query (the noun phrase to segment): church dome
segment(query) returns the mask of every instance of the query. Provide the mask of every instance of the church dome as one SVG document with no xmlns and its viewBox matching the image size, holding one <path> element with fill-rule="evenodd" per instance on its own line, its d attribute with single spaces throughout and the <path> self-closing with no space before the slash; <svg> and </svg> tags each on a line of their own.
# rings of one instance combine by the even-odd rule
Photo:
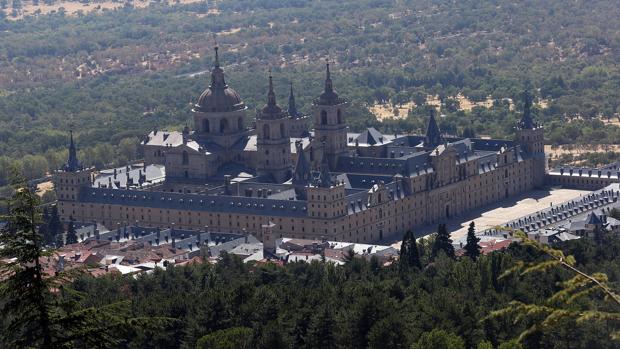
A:
<svg viewBox="0 0 620 349">
<path fill-rule="evenodd" d="M 214 88 L 211 86 L 202 93 L 198 99 L 197 106 L 199 111 L 208 112 L 222 112 L 240 110 L 244 109 L 245 106 L 237 92 L 233 89 L 227 86 L 224 88 Z"/>
<path fill-rule="evenodd" d="M 218 49 L 216 46 L 215 51 L 215 65 L 211 73 L 211 84 L 200 96 L 196 105 L 196 110 L 203 112 L 227 112 L 245 109 L 245 106 L 237 92 L 226 84 L 224 76 L 224 72 L 219 65 Z"/>
</svg>

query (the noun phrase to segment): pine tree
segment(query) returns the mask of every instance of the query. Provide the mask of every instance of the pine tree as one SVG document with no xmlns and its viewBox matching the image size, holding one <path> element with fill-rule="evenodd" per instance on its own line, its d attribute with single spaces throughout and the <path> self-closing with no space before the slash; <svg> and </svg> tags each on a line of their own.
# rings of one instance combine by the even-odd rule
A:
<svg viewBox="0 0 620 349">
<path fill-rule="evenodd" d="M 37 209 L 39 202 L 38 197 L 28 190 L 25 181 L 21 178 L 13 179 L 14 193 L 9 202 L 9 215 L 5 218 L 8 222 L 7 226 L 0 234 L 0 259 L 16 258 L 14 261 L 0 264 L 0 276 L 6 277 L 0 288 L 0 299 L 6 299 L 11 301 L 0 303 L 0 310 L 7 322 L 9 331 L 5 331 L 1 335 L 1 344 L 11 347 L 37 347 L 50 348 L 52 344 L 52 338 L 48 304 L 48 300 L 50 296 L 40 261 L 43 254 L 41 246 L 43 242 L 36 229 L 40 221 L 40 215 Z"/>
<path fill-rule="evenodd" d="M 478 244 L 480 240 L 475 234 L 475 223 L 472 221 L 469 226 L 467 236 L 467 241 L 465 247 L 464 246 L 465 251 L 465 255 L 469 257 L 475 261 L 481 254 L 480 250 L 480 246 Z"/>
<path fill-rule="evenodd" d="M 62 236 L 63 231 L 63 227 L 58 213 L 58 209 L 56 205 L 53 205 L 49 211 L 49 220 L 47 223 L 47 227 L 50 235 L 52 239 L 52 243 L 58 242 L 58 235 Z"/>
<path fill-rule="evenodd" d="M 10 201 L 10 210 L 8 215 L 2 218 L 9 223 L 0 233 L 0 260 L 10 260 L 0 263 L 0 311 L 3 327 L 0 333 L 0 348 L 66 348 L 81 347 L 98 348 L 119 347 L 123 339 L 133 335 L 132 331 L 154 328 L 160 330 L 171 320 L 152 318 L 142 319 L 132 318 L 128 315 L 131 307 L 129 302 L 116 303 L 100 308 L 84 308 L 80 306 L 81 296 L 64 286 L 79 276 L 80 270 L 63 271 L 51 276 L 45 272 L 41 262 L 53 256 L 52 251 L 43 251 L 43 238 L 36 229 L 41 222 L 41 215 L 38 209 L 39 199 L 26 185 L 25 180 L 20 178 L 13 181 L 14 193 Z"/>
<path fill-rule="evenodd" d="M 51 245 L 52 242 L 53 244 L 53 239 L 49 230 L 48 221 L 49 223 L 50 218 L 50 214 L 49 210 L 47 206 L 43 207 L 42 222 L 39 226 L 39 233 L 43 238 L 44 245 Z"/>
<path fill-rule="evenodd" d="M 72 217 L 70 217 L 70 220 L 65 240 L 67 245 L 76 243 L 78 242 L 77 233 L 76 233 L 74 221 Z"/>
<path fill-rule="evenodd" d="M 317 313 L 313 316 L 310 322 L 305 340 L 307 348 L 331 348 L 335 347 L 336 341 L 334 330 L 336 325 L 336 322 L 333 314 L 329 307 L 325 305 L 318 309 Z"/>
<path fill-rule="evenodd" d="M 415 236 L 412 231 L 407 231 L 404 236 L 401 246 L 400 257 L 400 266 L 403 271 L 408 269 L 412 267 L 416 267 L 421 270 L 421 264 L 419 252 Z"/>
<path fill-rule="evenodd" d="M 443 251 L 448 257 L 453 258 L 455 257 L 455 253 L 454 248 L 452 244 L 452 241 L 448 232 L 445 224 L 439 224 L 434 243 L 432 249 L 432 258 L 436 257 L 440 251 Z"/>
</svg>

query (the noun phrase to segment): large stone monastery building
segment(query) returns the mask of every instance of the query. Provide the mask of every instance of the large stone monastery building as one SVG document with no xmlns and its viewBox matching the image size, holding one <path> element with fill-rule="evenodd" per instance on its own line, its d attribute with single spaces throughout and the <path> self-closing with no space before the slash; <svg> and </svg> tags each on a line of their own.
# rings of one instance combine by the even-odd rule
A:
<svg viewBox="0 0 620 349">
<path fill-rule="evenodd" d="M 216 48 L 210 86 L 201 94 L 193 109 L 194 119 L 193 131 L 186 127 L 183 132 L 153 131 L 144 140 L 145 166 L 138 169 L 103 171 L 97 174 L 91 169 L 80 167 L 72 136 L 68 164 L 54 176 L 59 210 L 64 219 L 99 223 L 111 228 L 135 223 L 145 226 L 248 233 L 255 235 L 269 247 L 276 238 L 284 237 L 360 242 L 369 242 L 400 237 L 406 230 L 438 222 L 542 185 L 545 179 L 546 165 L 543 143 L 543 130 L 531 118 L 529 97 L 525 98 L 524 114 L 517 126 L 515 141 L 448 137 L 443 137 L 432 113 L 425 135 L 384 135 L 372 128 L 359 133 L 349 133 L 346 125 L 347 101 L 336 93 L 327 63 L 324 89 L 314 101 L 312 116 L 301 115 L 296 108 L 292 87 L 287 110 L 278 105 L 271 76 L 268 83 L 267 104 L 257 112 L 254 128 L 249 127 L 247 109 L 238 93 L 227 85 L 217 54 Z M 307 130 L 311 122 L 314 130 Z"/>
</svg>

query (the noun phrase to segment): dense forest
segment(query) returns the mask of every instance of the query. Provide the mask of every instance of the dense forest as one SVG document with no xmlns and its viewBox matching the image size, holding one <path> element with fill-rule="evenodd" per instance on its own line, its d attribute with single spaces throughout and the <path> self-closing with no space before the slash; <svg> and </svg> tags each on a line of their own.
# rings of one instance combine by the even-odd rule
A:
<svg viewBox="0 0 620 349">
<path fill-rule="evenodd" d="M 620 337 L 620 297 L 616 292 L 620 285 L 620 237 L 601 231 L 592 239 L 571 240 L 553 248 L 528 239 L 523 233 L 514 232 L 521 240 L 505 250 L 481 256 L 474 224 L 470 224 L 464 255 L 458 258 L 444 224 L 429 238 L 416 240 L 412 232 L 405 233 L 398 259 L 382 262 L 375 256 L 369 259 L 349 251 L 342 267 L 323 261 L 289 263 L 261 262 L 244 263 L 236 256 L 221 254 L 216 264 L 203 263 L 157 268 L 150 274 L 124 275 L 113 273 L 97 278 L 88 275 L 80 268 L 66 270 L 46 267 L 56 258 L 51 250 L 47 249 L 39 198 L 27 188 L 26 180 L 16 177 L 5 224 L 0 231 L 0 348 L 208 348 L 212 349 L 251 348 L 405 348 L 420 349 L 617 348 Z"/>
<path fill-rule="evenodd" d="M 620 49 L 619 6 L 612 0 L 574 1 L 568 7 L 564 1 L 483 1 L 413 0 L 311 1 L 307 0 L 263 1 L 242 0 L 166 5 L 154 3 L 146 9 L 126 6 L 121 9 L 71 16 L 59 13 L 14 20 L 0 19 L 0 168 L 0 183 L 8 178 L 4 170 L 10 162 L 22 167 L 25 175 L 34 179 L 59 166 L 65 157 L 66 132 L 71 126 L 76 130 L 81 156 L 86 165 L 121 164 L 141 156 L 137 147 L 141 136 L 153 128 L 179 128 L 190 119 L 190 104 L 208 84 L 207 76 L 186 74 L 208 70 L 212 61 L 213 34 L 217 34 L 230 84 L 244 97 L 251 117 L 264 100 L 267 68 L 273 66 L 280 101 L 284 103 L 288 81 L 294 81 L 303 111 L 310 112 L 310 100 L 320 92 L 324 58 L 334 61 L 336 88 L 352 102 L 348 120 L 352 130 L 372 125 L 386 132 L 417 132 L 422 129 L 428 114 L 426 105 L 411 109 L 406 119 L 379 123 L 366 107 L 379 101 L 395 104 L 423 100 L 426 95 L 438 95 L 443 104 L 440 126 L 446 133 L 511 137 L 521 107 L 520 94 L 526 86 L 546 107 L 535 108 L 536 118 L 545 125 L 548 144 L 616 144 L 620 138 L 620 127 L 602 121 L 616 118 L 620 99 L 620 73 L 616 64 Z M 474 101 L 493 99 L 493 107 L 459 111 L 452 97 L 459 93 Z"/>
</svg>

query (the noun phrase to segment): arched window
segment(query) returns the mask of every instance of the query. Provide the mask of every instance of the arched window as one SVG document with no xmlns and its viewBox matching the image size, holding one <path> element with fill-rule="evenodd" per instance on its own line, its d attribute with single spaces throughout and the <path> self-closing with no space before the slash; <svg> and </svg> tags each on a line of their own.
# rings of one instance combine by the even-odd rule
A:
<svg viewBox="0 0 620 349">
<path fill-rule="evenodd" d="M 244 129 L 244 125 L 243 118 L 241 117 L 238 118 L 238 123 L 237 127 L 239 131 L 243 130 Z"/>
<path fill-rule="evenodd" d="M 284 138 L 285 136 L 285 127 L 283 123 L 281 123 L 280 126 L 280 138 Z"/>
<path fill-rule="evenodd" d="M 342 113 L 340 109 L 338 109 L 337 112 L 337 120 L 338 124 L 342 124 Z"/>
<path fill-rule="evenodd" d="M 263 124 L 263 138 L 266 139 L 270 139 L 270 132 L 269 125 L 265 124 L 264 126 Z"/>
<path fill-rule="evenodd" d="M 221 119 L 220 122 L 220 133 L 224 133 L 224 132 L 228 131 L 228 127 L 229 127 L 227 119 Z"/>
<path fill-rule="evenodd" d="M 184 165 L 188 165 L 189 163 L 189 155 L 187 151 L 183 151 L 182 156 L 182 164 Z"/>
<path fill-rule="evenodd" d="M 324 110 L 322 110 L 321 113 L 321 125 L 326 125 L 327 123 L 327 112 Z"/>
<path fill-rule="evenodd" d="M 210 124 L 208 119 L 203 119 L 202 124 L 202 126 L 203 132 L 210 132 Z"/>
</svg>

